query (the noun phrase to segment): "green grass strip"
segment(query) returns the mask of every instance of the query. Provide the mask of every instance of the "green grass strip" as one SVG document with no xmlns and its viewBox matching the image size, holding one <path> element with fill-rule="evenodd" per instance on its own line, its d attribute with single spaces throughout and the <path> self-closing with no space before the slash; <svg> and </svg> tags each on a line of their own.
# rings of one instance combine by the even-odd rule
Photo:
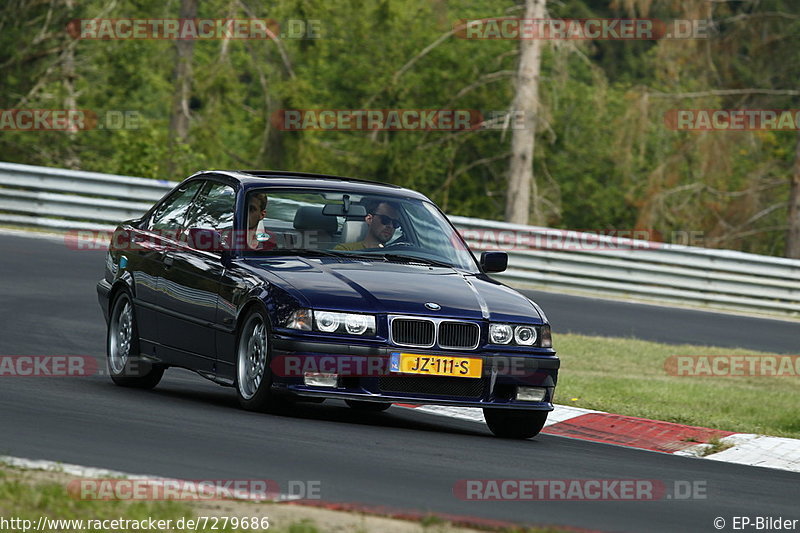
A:
<svg viewBox="0 0 800 533">
<path fill-rule="evenodd" d="M 620 414 L 730 431 L 800 438 L 800 376 L 763 377 L 695 377 L 670 375 L 664 367 L 668 357 L 678 355 L 772 355 L 750 350 L 688 345 L 670 345 L 633 339 L 597 337 L 569 334 L 555 336 L 554 343 L 562 362 L 556 394 L 556 403 Z"/>
</svg>

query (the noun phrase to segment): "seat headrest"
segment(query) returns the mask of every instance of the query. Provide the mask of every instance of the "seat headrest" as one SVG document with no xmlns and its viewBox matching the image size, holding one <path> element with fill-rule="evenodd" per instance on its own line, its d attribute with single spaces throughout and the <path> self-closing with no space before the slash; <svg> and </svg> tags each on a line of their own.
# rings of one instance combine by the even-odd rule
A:
<svg viewBox="0 0 800 533">
<path fill-rule="evenodd" d="M 361 241 L 366 234 L 367 224 L 364 220 L 346 220 L 342 229 L 342 242 L 352 242 Z"/>
<path fill-rule="evenodd" d="M 337 220 L 335 216 L 323 215 L 321 207 L 307 206 L 303 206 L 296 211 L 293 224 L 295 229 L 303 231 L 308 230 L 313 230 L 324 231 L 330 233 L 334 233 L 337 228 Z"/>
</svg>

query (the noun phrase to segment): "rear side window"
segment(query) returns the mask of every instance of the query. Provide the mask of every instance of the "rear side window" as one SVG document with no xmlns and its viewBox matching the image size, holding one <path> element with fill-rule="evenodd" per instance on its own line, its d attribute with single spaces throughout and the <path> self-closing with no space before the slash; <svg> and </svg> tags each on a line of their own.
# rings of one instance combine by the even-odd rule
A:
<svg viewBox="0 0 800 533">
<path fill-rule="evenodd" d="M 194 181 L 182 187 L 176 191 L 161 204 L 152 215 L 147 226 L 148 230 L 165 231 L 176 231 L 184 227 L 187 214 L 192 204 L 192 201 L 203 182 L 198 181 Z"/>
<path fill-rule="evenodd" d="M 213 229 L 219 231 L 232 229 L 234 216 L 235 202 L 235 190 L 230 186 L 219 182 L 208 181 L 194 203 L 194 207 L 190 213 L 185 228 L 196 228 Z"/>
</svg>

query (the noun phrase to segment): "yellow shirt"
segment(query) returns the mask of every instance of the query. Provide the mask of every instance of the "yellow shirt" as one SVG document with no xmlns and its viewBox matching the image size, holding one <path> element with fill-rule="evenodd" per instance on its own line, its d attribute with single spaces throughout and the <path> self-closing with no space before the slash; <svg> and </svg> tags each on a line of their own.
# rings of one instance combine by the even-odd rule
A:
<svg viewBox="0 0 800 533">
<path fill-rule="evenodd" d="M 361 250 L 366 248 L 365 241 L 357 241 L 359 242 L 343 243 L 339 244 L 333 248 L 335 250 L 354 251 Z"/>
</svg>

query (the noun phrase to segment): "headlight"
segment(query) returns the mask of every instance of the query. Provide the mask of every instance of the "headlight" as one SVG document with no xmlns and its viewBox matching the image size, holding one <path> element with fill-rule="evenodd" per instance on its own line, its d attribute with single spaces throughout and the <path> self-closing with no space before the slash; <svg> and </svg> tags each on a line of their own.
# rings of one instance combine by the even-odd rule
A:
<svg viewBox="0 0 800 533">
<path fill-rule="evenodd" d="M 345 329 L 349 334 L 360 335 L 364 333 L 368 329 L 369 321 L 365 315 L 348 314 L 345 319 Z"/>
<path fill-rule="evenodd" d="M 523 346 L 537 346 L 545 348 L 552 348 L 552 343 L 550 331 L 550 327 L 547 323 L 539 326 L 492 323 L 489 327 L 489 342 L 492 344 Z"/>
<path fill-rule="evenodd" d="M 490 341 L 494 344 L 506 344 L 510 343 L 513 337 L 513 331 L 511 326 L 506 324 L 490 324 Z"/>
<path fill-rule="evenodd" d="M 536 342 L 537 338 L 536 328 L 529 326 L 516 326 L 514 330 L 514 339 L 516 344 L 526 346 L 532 346 Z"/>
<path fill-rule="evenodd" d="M 366 314 L 344 313 L 325 311 L 314 311 L 314 322 L 317 330 L 328 333 L 344 333 L 354 335 L 367 335 L 374 336 L 376 333 L 376 325 L 375 316 Z"/>
<path fill-rule="evenodd" d="M 334 332 L 339 328 L 340 322 L 339 318 L 336 313 L 326 312 L 316 312 L 315 315 L 317 328 L 321 331 L 326 332 Z"/>
</svg>

